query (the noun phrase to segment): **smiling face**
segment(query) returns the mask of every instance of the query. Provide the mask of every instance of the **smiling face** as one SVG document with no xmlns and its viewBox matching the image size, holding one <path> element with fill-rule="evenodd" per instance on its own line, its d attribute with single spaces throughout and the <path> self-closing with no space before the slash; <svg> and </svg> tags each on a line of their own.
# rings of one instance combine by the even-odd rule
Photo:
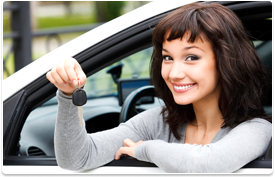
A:
<svg viewBox="0 0 275 177">
<path fill-rule="evenodd" d="M 180 105 L 188 105 L 186 104 L 201 102 L 206 103 L 211 102 L 214 98 L 216 101 L 219 96 L 220 92 L 218 85 L 218 74 L 216 68 L 216 63 L 213 51 L 210 43 L 202 36 L 202 41 L 198 38 L 192 43 L 186 41 L 190 38 L 186 32 L 182 39 L 178 39 L 170 41 L 165 40 L 163 44 L 162 55 L 163 57 L 161 74 L 172 94 L 176 103 Z"/>
</svg>

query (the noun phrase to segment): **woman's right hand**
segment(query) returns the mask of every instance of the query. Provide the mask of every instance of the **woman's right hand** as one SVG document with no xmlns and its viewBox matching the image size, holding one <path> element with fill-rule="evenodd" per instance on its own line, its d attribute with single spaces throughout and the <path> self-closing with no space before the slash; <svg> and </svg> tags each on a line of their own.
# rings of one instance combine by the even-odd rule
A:
<svg viewBox="0 0 275 177">
<path fill-rule="evenodd" d="M 72 94 L 77 87 L 78 87 L 78 85 L 80 80 L 80 87 L 84 87 L 86 80 L 86 76 L 77 60 L 73 58 L 68 58 L 68 59 L 60 61 L 57 65 L 52 68 L 46 75 L 47 79 L 59 89 L 68 95 Z"/>
</svg>

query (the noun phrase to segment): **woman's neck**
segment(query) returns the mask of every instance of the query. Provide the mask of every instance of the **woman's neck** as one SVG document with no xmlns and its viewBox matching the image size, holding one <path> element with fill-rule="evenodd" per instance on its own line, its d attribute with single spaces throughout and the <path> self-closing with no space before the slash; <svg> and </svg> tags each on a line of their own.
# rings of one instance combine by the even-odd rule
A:
<svg viewBox="0 0 275 177">
<path fill-rule="evenodd" d="M 193 103 L 193 108 L 195 113 L 196 119 L 190 123 L 196 126 L 197 126 L 198 130 L 206 132 L 208 132 L 210 131 L 221 127 L 224 121 L 223 118 L 222 114 L 219 108 L 218 102 L 219 96 L 219 92 L 215 92 L 215 93 L 208 95 L 208 97 L 195 103 Z"/>
</svg>

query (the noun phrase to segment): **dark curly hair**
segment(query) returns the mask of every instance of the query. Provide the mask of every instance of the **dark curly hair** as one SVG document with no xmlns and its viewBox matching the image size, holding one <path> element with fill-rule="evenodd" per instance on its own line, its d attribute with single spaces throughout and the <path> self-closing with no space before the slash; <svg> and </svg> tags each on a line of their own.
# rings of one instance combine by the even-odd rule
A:
<svg viewBox="0 0 275 177">
<path fill-rule="evenodd" d="M 188 42 L 194 42 L 197 38 L 201 38 L 201 35 L 209 41 L 213 50 L 216 62 L 216 68 L 220 77 L 221 93 L 219 99 L 219 107 L 222 113 L 224 121 L 222 128 L 229 126 L 232 128 L 243 122 L 257 117 L 265 119 L 271 122 L 271 117 L 267 116 L 263 108 L 263 96 L 266 76 L 260 60 L 255 50 L 253 43 L 246 34 L 244 27 L 240 19 L 229 9 L 219 4 L 206 2 L 199 2 L 186 5 L 174 11 L 161 20 L 154 30 L 152 40 L 154 48 L 151 60 L 151 66 L 150 75 L 156 92 L 159 97 L 163 99 L 165 106 L 162 111 L 162 115 L 169 126 L 172 132 L 177 139 L 181 139 L 181 134 L 177 131 L 182 125 L 195 119 L 195 115 L 192 104 L 186 105 L 179 105 L 175 103 L 172 94 L 161 75 L 162 57 L 162 45 L 165 40 L 171 41 L 177 39 L 182 39 L 186 31 L 190 31 Z"/>
</svg>

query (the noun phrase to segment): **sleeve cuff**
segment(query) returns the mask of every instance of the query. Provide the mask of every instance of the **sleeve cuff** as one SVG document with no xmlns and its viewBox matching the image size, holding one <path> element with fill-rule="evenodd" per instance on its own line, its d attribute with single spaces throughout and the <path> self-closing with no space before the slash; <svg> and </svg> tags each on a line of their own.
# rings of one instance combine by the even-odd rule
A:
<svg viewBox="0 0 275 177">
<path fill-rule="evenodd" d="M 58 95 L 63 98 L 70 99 L 72 99 L 72 96 L 65 95 L 62 91 L 58 89 L 57 91 L 57 95 Z"/>
<path fill-rule="evenodd" d="M 136 159 L 143 161 L 150 162 L 152 162 L 148 159 L 146 149 L 147 148 L 147 144 L 150 144 L 149 141 L 145 141 L 147 142 L 144 142 L 136 147 L 135 151 L 135 155 Z"/>
<path fill-rule="evenodd" d="M 72 96 L 65 95 L 59 88 L 57 91 L 57 93 L 58 95 L 64 98 L 71 99 L 72 99 Z M 85 84 L 82 88 L 81 86 L 82 89 L 84 89 Z"/>
<path fill-rule="evenodd" d="M 162 142 L 161 140 L 148 140 L 150 141 L 145 141 L 145 142 L 136 147 L 135 152 L 135 156 L 138 160 L 154 163 L 150 157 L 150 151 L 153 150 L 155 149 L 153 148 L 157 148 L 158 144 Z"/>
</svg>

